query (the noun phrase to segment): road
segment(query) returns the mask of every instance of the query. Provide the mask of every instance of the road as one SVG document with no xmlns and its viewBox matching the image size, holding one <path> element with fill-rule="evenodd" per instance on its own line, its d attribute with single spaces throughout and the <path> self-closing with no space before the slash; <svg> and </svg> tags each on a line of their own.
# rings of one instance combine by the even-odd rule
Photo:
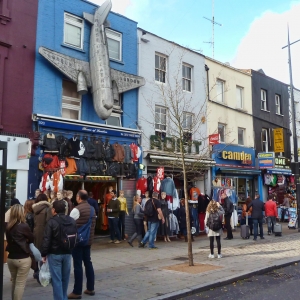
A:
<svg viewBox="0 0 300 300">
<path fill-rule="evenodd" d="M 231 284 L 220 287 L 181 298 L 180 299 L 190 300 L 207 299 L 234 300 L 238 299 L 249 300 L 283 300 L 281 299 L 290 300 L 300 299 L 299 293 L 300 263 L 296 263 L 283 268 L 276 269 L 270 272 L 264 274 L 251 277 L 247 279 L 238 281 Z"/>
</svg>

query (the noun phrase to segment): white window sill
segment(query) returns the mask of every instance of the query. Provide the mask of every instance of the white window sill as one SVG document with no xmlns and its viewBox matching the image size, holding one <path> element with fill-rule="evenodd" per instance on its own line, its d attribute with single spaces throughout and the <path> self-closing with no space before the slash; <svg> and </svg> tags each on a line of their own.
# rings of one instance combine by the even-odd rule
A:
<svg viewBox="0 0 300 300">
<path fill-rule="evenodd" d="M 75 50 L 79 51 L 80 52 L 85 53 L 85 51 L 81 48 L 76 47 L 71 45 L 65 44 L 61 44 L 61 46 Z"/>
<path fill-rule="evenodd" d="M 183 91 L 183 92 L 190 93 L 192 93 L 192 91 L 184 90 Z"/>
<path fill-rule="evenodd" d="M 260 110 L 266 112 L 270 113 L 270 111 L 262 109 Z"/>
<path fill-rule="evenodd" d="M 242 112 L 246 112 L 247 114 L 248 111 L 246 109 L 237 107 L 235 109 Z"/>
<path fill-rule="evenodd" d="M 283 117 L 284 117 L 284 115 L 276 113 L 276 115 Z"/>
</svg>

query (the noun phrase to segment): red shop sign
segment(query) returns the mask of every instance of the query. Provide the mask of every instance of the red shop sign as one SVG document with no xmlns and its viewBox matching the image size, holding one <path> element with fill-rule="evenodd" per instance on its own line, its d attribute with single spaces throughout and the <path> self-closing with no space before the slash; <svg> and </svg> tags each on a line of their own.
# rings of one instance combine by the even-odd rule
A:
<svg viewBox="0 0 300 300">
<path fill-rule="evenodd" d="M 158 168 L 157 169 L 157 177 L 161 180 L 165 179 L 164 178 L 164 167 L 160 167 Z"/>
<path fill-rule="evenodd" d="M 213 135 L 209 135 L 209 145 L 212 145 L 219 144 L 219 134 L 211 134 Z"/>
</svg>

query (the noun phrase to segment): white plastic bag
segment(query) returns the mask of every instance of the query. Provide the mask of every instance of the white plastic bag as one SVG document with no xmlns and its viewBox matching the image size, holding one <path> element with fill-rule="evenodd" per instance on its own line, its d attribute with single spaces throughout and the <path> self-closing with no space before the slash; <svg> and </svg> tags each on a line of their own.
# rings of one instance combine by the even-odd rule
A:
<svg viewBox="0 0 300 300">
<path fill-rule="evenodd" d="M 49 268 L 48 260 L 46 260 L 46 262 L 42 265 L 40 270 L 39 275 L 40 284 L 44 287 L 48 286 L 50 284 L 51 280 L 51 276 Z"/>
</svg>

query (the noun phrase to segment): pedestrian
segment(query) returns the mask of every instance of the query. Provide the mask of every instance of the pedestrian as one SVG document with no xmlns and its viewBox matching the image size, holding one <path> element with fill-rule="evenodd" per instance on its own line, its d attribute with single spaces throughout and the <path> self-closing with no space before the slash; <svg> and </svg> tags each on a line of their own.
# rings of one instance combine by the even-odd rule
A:
<svg viewBox="0 0 300 300">
<path fill-rule="evenodd" d="M 247 210 L 248 212 L 252 206 L 252 218 L 253 222 L 254 236 L 253 240 L 255 241 L 257 240 L 258 230 L 258 224 L 260 228 L 260 238 L 263 239 L 264 239 L 263 232 L 263 218 L 264 204 L 260 199 L 260 195 L 256 193 L 255 195 L 255 199 L 248 205 Z"/>
<path fill-rule="evenodd" d="M 90 193 L 88 194 L 89 196 L 88 200 L 87 200 L 90 205 L 94 208 L 97 216 L 98 216 L 99 212 L 99 208 L 97 200 L 92 197 L 94 197 L 92 192 L 88 192 Z"/>
<path fill-rule="evenodd" d="M 31 263 L 29 244 L 34 242 L 34 237 L 25 219 L 23 205 L 17 204 L 12 206 L 10 212 L 10 218 L 7 227 L 6 231 L 7 243 L 6 251 L 8 251 L 8 258 L 7 262 L 9 270 L 11 274 L 12 285 L 11 296 L 11 300 L 21 300 L 23 295 L 29 271 L 30 271 Z"/>
<path fill-rule="evenodd" d="M 148 230 L 145 235 L 143 239 L 139 244 L 139 248 L 144 248 L 148 241 L 149 241 L 149 250 L 158 249 L 154 244 L 154 241 L 156 237 L 157 231 L 159 224 L 159 218 L 161 219 L 162 225 L 163 223 L 164 225 L 165 221 L 163 214 L 161 210 L 161 205 L 158 199 L 158 194 L 157 192 L 153 192 L 152 199 L 149 199 L 146 203 L 144 212 L 147 216 L 148 224 Z"/>
<path fill-rule="evenodd" d="M 133 211 L 134 216 L 135 232 L 129 240 L 128 243 L 132 248 L 133 246 L 132 242 L 137 238 L 139 243 L 140 243 L 142 239 L 143 225 L 144 212 L 141 206 L 141 199 L 140 195 L 136 194 L 138 195 L 134 196 L 133 207 L 132 211 Z"/>
<path fill-rule="evenodd" d="M 117 198 L 117 194 L 116 190 L 111 190 L 111 195 L 112 197 L 107 206 L 107 212 L 109 225 L 110 233 L 110 239 L 109 243 L 113 243 L 118 244 L 121 242 L 121 236 L 119 228 L 119 217 L 120 209 L 121 205 L 119 200 Z M 117 239 L 115 241 L 115 235 Z"/>
<path fill-rule="evenodd" d="M 65 196 L 64 196 L 63 200 L 65 200 L 67 202 L 68 206 L 68 215 L 70 215 L 70 211 L 71 212 L 73 208 L 73 204 L 71 200 L 72 198 L 73 192 L 71 196 L 69 193 L 69 191 L 65 191 L 64 189 L 64 195 L 67 195 Z M 69 197 L 70 196 L 72 197 Z"/>
<path fill-rule="evenodd" d="M 252 202 L 250 201 L 252 201 L 250 197 L 247 197 L 246 201 L 245 202 L 242 207 L 242 212 L 241 225 L 246 225 L 246 214 L 248 213 L 248 223 L 250 230 L 250 235 L 253 235 L 253 229 L 252 212 L 252 207 L 250 208 L 248 212 L 247 212 L 248 205 Z"/>
<path fill-rule="evenodd" d="M 70 243 L 70 247 L 67 248 L 62 246 L 62 240 L 66 237 L 62 236 L 64 226 L 68 226 L 68 233 L 70 229 L 75 233 L 77 232 L 76 223 L 74 219 L 67 215 L 65 215 L 65 203 L 62 201 L 54 201 L 52 209 L 52 216 L 47 223 L 45 230 L 41 248 L 41 255 L 44 263 L 48 260 L 49 267 L 53 291 L 53 296 L 54 300 L 68 300 L 67 291 L 69 282 L 71 266 L 71 254 L 74 244 L 75 243 Z M 75 241 L 76 237 L 71 236 L 71 239 Z"/>
<path fill-rule="evenodd" d="M 208 257 L 209 258 L 215 258 L 214 253 L 214 238 L 216 238 L 218 253 L 218 258 L 222 258 L 221 249 L 221 242 L 220 238 L 222 234 L 222 221 L 223 215 L 225 212 L 220 203 L 213 200 L 211 200 L 208 205 L 207 208 L 204 223 L 209 229 L 207 235 L 209 237 L 210 243 L 210 253 Z"/>
<path fill-rule="evenodd" d="M 35 202 L 35 200 L 31 199 L 29 199 L 25 201 L 24 206 L 24 213 L 26 222 L 29 226 L 32 233 L 34 229 L 34 215 L 32 207 Z"/>
<path fill-rule="evenodd" d="M 74 287 L 72 292 L 68 295 L 68 299 L 81 299 L 83 282 L 83 272 L 82 263 L 84 263 L 85 269 L 85 273 L 87 281 L 86 285 L 86 289 L 83 293 L 91 296 L 95 295 L 94 287 L 95 281 L 94 270 L 93 265 L 91 259 L 91 246 L 93 242 L 96 220 L 96 215 L 94 209 L 87 203 L 88 195 L 86 190 L 79 190 L 76 196 L 76 202 L 79 204 L 71 211 L 70 215 L 76 222 L 77 228 L 79 228 L 88 222 L 91 214 L 91 208 L 94 212 L 91 224 L 89 241 L 87 245 L 83 246 L 77 246 L 73 249 L 72 253 L 74 269 Z"/>
<path fill-rule="evenodd" d="M 268 200 L 265 204 L 265 215 L 267 219 L 268 231 L 268 235 L 272 235 L 270 234 L 274 232 L 274 226 L 276 222 L 276 218 L 278 218 L 278 215 L 276 203 L 273 200 L 273 195 L 268 195 Z"/>
<path fill-rule="evenodd" d="M 188 241 L 187 236 L 187 230 L 186 213 L 185 204 L 185 200 L 183 197 L 180 201 L 180 207 L 178 211 L 178 220 L 180 232 L 184 237 L 186 243 Z M 192 213 L 191 209 L 189 209 L 190 225 L 192 228 L 193 220 Z M 191 237 L 192 241 L 194 241 L 194 238 L 192 234 Z"/>
<path fill-rule="evenodd" d="M 129 215 L 128 212 L 127 205 L 127 201 L 125 197 L 124 196 L 124 191 L 122 190 L 120 190 L 118 199 L 120 202 L 119 222 L 119 229 L 122 240 L 126 240 L 126 236 L 128 237 L 127 233 L 126 235 L 125 232 L 125 215 Z"/>
<path fill-rule="evenodd" d="M 48 202 L 52 203 L 57 200 L 57 197 L 55 196 L 57 196 L 56 193 L 57 192 L 51 191 L 50 194 L 50 201 Z"/>
<path fill-rule="evenodd" d="M 223 201 L 224 216 L 225 220 L 225 226 L 227 233 L 227 237 L 223 239 L 228 240 L 234 239 L 233 238 L 231 223 L 231 218 L 233 211 L 233 204 L 226 194 L 226 193 L 224 190 L 222 194 L 221 193 L 221 198 Z"/>
</svg>

